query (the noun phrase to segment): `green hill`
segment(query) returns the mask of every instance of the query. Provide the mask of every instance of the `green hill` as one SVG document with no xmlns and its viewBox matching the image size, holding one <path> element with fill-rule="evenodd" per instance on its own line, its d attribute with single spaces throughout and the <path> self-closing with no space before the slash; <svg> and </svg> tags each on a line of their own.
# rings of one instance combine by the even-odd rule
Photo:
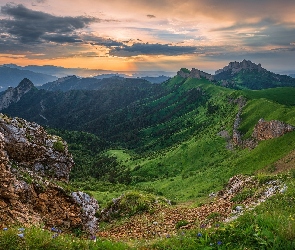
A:
<svg viewBox="0 0 295 250">
<path fill-rule="evenodd" d="M 295 127 L 295 117 L 294 88 L 286 87 L 258 90 L 238 90 L 221 87 L 205 79 L 175 77 L 161 84 L 138 90 L 124 88 L 100 91 L 77 90 L 68 92 L 50 92 L 34 89 L 22 97 L 20 101 L 2 111 L 7 114 L 41 122 L 51 128 L 50 132 L 63 137 L 68 143 L 76 164 L 71 177 L 71 186 L 81 188 L 89 192 L 97 198 L 105 208 L 109 208 L 111 199 L 120 196 L 123 192 L 131 201 L 121 200 L 126 210 L 126 202 L 134 202 L 136 209 L 126 213 L 133 216 L 113 222 L 104 222 L 102 232 L 107 232 L 135 217 L 137 213 L 155 213 L 155 217 L 165 208 L 159 207 L 153 203 L 159 196 L 178 204 L 173 211 L 182 208 L 209 206 L 215 202 L 207 195 L 223 190 L 230 178 L 237 175 L 252 176 L 256 186 L 243 187 L 230 202 L 229 206 L 247 205 L 246 200 L 269 185 L 269 181 L 278 180 L 288 186 L 288 191 L 274 196 L 271 200 L 240 217 L 237 221 L 217 229 L 200 229 L 202 222 L 196 222 L 191 228 L 197 231 L 189 231 L 164 240 L 163 237 L 148 243 L 147 248 L 162 249 L 203 249 L 228 249 L 226 245 L 216 246 L 221 239 L 234 249 L 261 249 L 293 249 L 295 236 L 291 229 L 287 235 L 282 232 L 288 228 L 295 229 L 293 220 L 278 230 L 277 226 L 294 213 L 294 167 L 295 131 L 268 140 L 258 141 L 256 147 L 252 149 L 233 143 L 234 125 L 244 141 L 251 138 L 255 126 L 262 117 L 265 121 L 278 120 Z M 218 212 L 207 213 L 206 223 L 221 223 L 222 214 Z M 173 228 L 184 230 L 193 223 L 180 218 Z M 199 232 L 204 235 L 204 239 L 196 236 Z M 139 248 L 146 249 L 141 241 Z M 210 247 L 210 241 L 214 241 L 214 247 Z M 241 100 L 245 100 L 245 105 L 241 104 Z M 138 220 L 137 224 L 146 223 Z M 239 248 L 239 241 L 244 248 Z M 237 113 L 240 120 L 237 124 Z M 245 237 L 239 236 L 239 231 Z"/>
</svg>

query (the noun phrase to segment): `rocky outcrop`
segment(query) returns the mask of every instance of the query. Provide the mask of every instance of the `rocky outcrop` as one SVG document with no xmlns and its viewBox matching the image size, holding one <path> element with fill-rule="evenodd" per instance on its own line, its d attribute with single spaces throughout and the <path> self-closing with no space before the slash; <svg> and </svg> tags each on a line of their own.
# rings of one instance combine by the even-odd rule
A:
<svg viewBox="0 0 295 250">
<path fill-rule="evenodd" d="M 73 165 L 72 156 L 68 153 L 67 144 L 60 137 L 48 135 L 42 127 L 35 123 L 31 123 L 19 118 L 10 118 L 4 115 L 0 114 L 0 226 L 6 227 L 8 224 L 19 223 L 28 226 L 34 224 L 43 224 L 49 228 L 53 226 L 63 230 L 69 230 L 75 228 L 79 228 L 94 234 L 97 229 L 97 222 L 92 215 L 98 208 L 98 204 L 94 199 L 83 193 L 79 192 L 81 199 L 77 201 L 76 196 L 66 191 L 55 183 L 67 182 L 69 178 L 69 173 Z M 85 203 L 85 200 L 91 202 Z"/>
<path fill-rule="evenodd" d="M 19 166 L 35 173 L 41 176 L 48 176 L 63 180 L 68 181 L 70 171 L 73 165 L 73 160 L 67 149 L 67 144 L 60 137 L 56 136 L 48 135 L 44 129 L 39 124 L 28 122 L 20 118 L 9 118 L 4 115 L 0 115 L 0 131 L 4 137 L 4 148 L 12 161 Z"/>
<path fill-rule="evenodd" d="M 73 199 L 82 207 L 82 220 L 84 225 L 88 230 L 89 234 L 95 235 L 97 228 L 98 220 L 95 215 L 96 215 L 96 213 L 99 208 L 97 201 L 93 198 L 91 197 L 87 194 L 80 191 L 76 192 L 73 192 L 72 195 Z"/>
<path fill-rule="evenodd" d="M 289 132 L 290 132 L 294 131 L 295 127 L 280 121 L 277 120 L 265 121 L 262 117 L 255 126 L 252 133 L 251 137 L 245 140 L 242 139 L 242 135 L 241 134 L 238 130 L 239 125 L 241 121 L 240 116 L 240 109 L 238 113 L 234 124 L 232 141 L 234 145 L 252 149 L 256 147 L 257 146 L 259 141 L 266 140 L 267 140 L 280 137 Z"/>
<path fill-rule="evenodd" d="M 217 75 L 224 72 L 229 71 L 233 74 L 237 73 L 242 70 L 258 70 L 258 72 L 260 72 L 264 70 L 266 70 L 261 67 L 261 64 L 257 64 L 253 63 L 249 60 L 245 60 L 245 59 L 241 62 L 230 62 L 228 66 L 226 66 L 222 69 L 217 70 L 215 73 L 215 75 Z"/>
<path fill-rule="evenodd" d="M 294 127 L 288 124 L 276 120 L 266 121 L 262 118 L 261 118 L 255 126 L 252 135 L 253 138 L 259 141 L 271 139 L 279 137 L 285 134 L 294 130 Z"/>
<path fill-rule="evenodd" d="M 32 82 L 29 79 L 25 78 L 19 83 L 19 84 L 16 88 L 10 87 L 4 92 L 0 95 L 0 110 L 2 110 L 6 108 L 12 103 L 18 102 L 22 96 L 32 89 L 34 86 Z"/>
<path fill-rule="evenodd" d="M 191 71 L 189 71 L 185 69 L 182 69 L 176 73 L 178 74 L 176 75 L 180 76 L 184 78 L 192 78 L 199 79 L 204 78 L 208 80 L 212 81 L 214 80 L 214 76 L 205 72 L 199 70 L 194 68 L 193 67 Z"/>
</svg>

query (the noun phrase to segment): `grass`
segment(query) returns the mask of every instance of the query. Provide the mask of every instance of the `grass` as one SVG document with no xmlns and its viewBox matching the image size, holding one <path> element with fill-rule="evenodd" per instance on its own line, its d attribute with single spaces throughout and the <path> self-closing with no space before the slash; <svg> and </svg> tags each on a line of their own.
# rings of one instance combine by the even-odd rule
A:
<svg viewBox="0 0 295 250">
<path fill-rule="evenodd" d="M 289 106 L 294 106 L 295 104 L 294 98 L 295 94 L 295 88 L 290 87 L 286 87 L 282 88 L 283 87 L 277 87 L 279 88 L 275 88 L 260 90 L 259 91 L 247 90 L 241 91 L 242 94 L 251 99 L 259 99 L 264 98 L 272 101 L 281 104 Z"/>
<path fill-rule="evenodd" d="M 6 230 L 0 230 L 0 249 L 16 250 L 21 249 L 97 249 L 174 249 L 266 249 L 294 249 L 295 245 L 295 180 L 294 169 L 288 174 L 285 173 L 282 178 L 285 182 L 287 189 L 282 193 L 277 194 L 258 206 L 253 210 L 247 211 L 236 220 L 229 223 L 219 223 L 219 213 L 213 213 L 208 216 L 208 219 L 215 220 L 217 224 L 211 228 L 201 227 L 199 229 L 187 230 L 182 229 L 188 222 L 184 220 L 180 221 L 176 224 L 179 233 L 175 236 L 169 236 L 149 241 L 130 241 L 127 243 L 98 239 L 96 241 L 90 240 L 84 235 L 80 238 L 67 234 L 58 234 L 45 230 L 40 227 L 33 227 L 27 228 L 22 232 L 16 227 L 9 228 Z M 138 193 L 133 192 L 126 196 L 126 200 L 121 204 L 136 207 L 140 212 L 144 207 L 146 201 L 153 203 L 155 199 L 151 196 L 143 196 Z M 269 179 L 258 176 L 262 184 Z M 248 190 L 244 190 L 241 194 L 245 194 L 244 198 L 249 195 Z"/>
<path fill-rule="evenodd" d="M 288 190 L 282 194 L 278 194 L 272 197 L 264 203 L 252 210 L 247 212 L 236 220 L 230 223 L 218 225 L 218 228 L 201 228 L 197 230 L 185 231 L 180 231 L 177 236 L 147 244 L 143 249 L 230 249 L 295 249 L 295 181 L 292 176 L 287 181 Z"/>
<path fill-rule="evenodd" d="M 78 238 L 71 235 L 65 234 L 58 234 L 45 230 L 43 230 L 39 227 L 35 227 L 25 228 L 25 231 L 23 233 L 19 231 L 17 227 L 12 228 L 8 228 L 6 231 L 2 230 L 0 232 L 0 249 L 13 250 L 22 250 L 24 249 L 37 250 L 41 249 L 46 250 L 65 250 L 63 249 L 75 250 L 79 249 L 84 250 L 99 250 L 97 249 L 106 250 L 108 249 L 113 250 L 118 250 L 129 249 L 127 244 L 105 240 L 97 239 L 96 242 L 82 238 Z"/>
</svg>

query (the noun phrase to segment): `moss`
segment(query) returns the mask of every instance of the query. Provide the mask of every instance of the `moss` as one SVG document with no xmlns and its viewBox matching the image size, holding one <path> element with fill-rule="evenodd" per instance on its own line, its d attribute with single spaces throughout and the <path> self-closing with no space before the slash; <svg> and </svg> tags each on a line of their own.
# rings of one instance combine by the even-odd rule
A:
<svg viewBox="0 0 295 250">
<path fill-rule="evenodd" d="M 53 143 L 53 148 L 58 151 L 60 152 L 64 151 L 65 147 L 62 141 L 57 141 Z"/>
</svg>

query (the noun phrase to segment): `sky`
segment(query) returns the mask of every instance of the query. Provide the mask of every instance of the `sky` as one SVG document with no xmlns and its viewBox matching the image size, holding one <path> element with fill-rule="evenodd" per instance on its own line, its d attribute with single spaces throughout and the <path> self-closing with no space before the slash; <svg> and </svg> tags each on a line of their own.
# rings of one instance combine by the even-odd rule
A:
<svg viewBox="0 0 295 250">
<path fill-rule="evenodd" d="M 269 70 L 276 72 L 295 72 L 295 0 L 181 0 L 31 0 L 16 0 L 12 1 L 0 0 L 0 64 L 14 63 L 22 66 L 31 65 L 52 65 L 73 68 L 83 68 L 122 71 L 136 71 L 153 70 L 176 71 L 183 67 L 190 68 L 197 68 L 210 73 L 225 66 L 232 61 L 250 60 Z"/>
</svg>

